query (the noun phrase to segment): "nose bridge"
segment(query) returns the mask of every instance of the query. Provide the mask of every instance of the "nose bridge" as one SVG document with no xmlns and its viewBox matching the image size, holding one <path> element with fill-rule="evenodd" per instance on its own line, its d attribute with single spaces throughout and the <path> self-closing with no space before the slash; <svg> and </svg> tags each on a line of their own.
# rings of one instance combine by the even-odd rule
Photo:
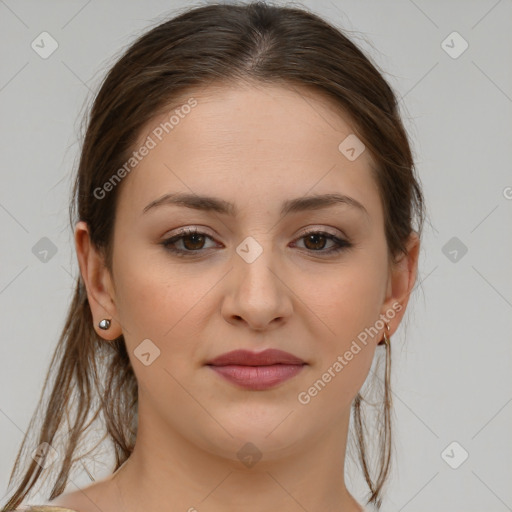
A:
<svg viewBox="0 0 512 512">
<path fill-rule="evenodd" d="M 240 317 L 254 328 L 261 330 L 276 318 L 287 316 L 290 312 L 291 304 L 287 292 L 287 288 L 283 283 L 284 279 L 278 275 L 280 266 L 275 259 L 270 235 L 247 236 L 236 248 L 236 253 L 234 257 L 234 266 L 232 274 L 232 288 L 225 312 L 232 316 Z"/>
<path fill-rule="evenodd" d="M 260 235 L 246 237 L 236 248 L 235 266 L 237 277 L 239 281 L 240 287 L 249 288 L 249 293 L 260 293 L 268 295 L 274 293 L 279 286 L 275 281 L 278 280 L 274 269 L 276 265 L 273 259 L 273 250 L 270 236 Z"/>
</svg>

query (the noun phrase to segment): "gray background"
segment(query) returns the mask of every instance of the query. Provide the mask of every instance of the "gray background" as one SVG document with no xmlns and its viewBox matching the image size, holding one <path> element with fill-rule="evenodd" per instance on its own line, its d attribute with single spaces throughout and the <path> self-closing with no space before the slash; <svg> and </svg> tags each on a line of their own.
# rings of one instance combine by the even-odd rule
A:
<svg viewBox="0 0 512 512">
<path fill-rule="evenodd" d="M 403 113 L 412 141 L 429 212 L 420 259 L 420 286 L 413 295 L 407 317 L 392 340 L 394 401 L 396 414 L 396 463 L 384 511 L 512 511 L 512 392 L 511 379 L 512 283 L 512 0 L 450 1 L 403 0 L 366 1 L 305 1 L 305 5 L 342 28 L 376 61 L 402 100 Z M 76 163 L 81 116 L 106 69 L 133 38 L 186 3 L 166 1 L 30 1 L 0 0 L 0 112 L 1 122 L 0 255 L 0 315 L 2 372 L 0 379 L 0 479 L 4 495 L 11 467 L 39 394 L 53 349 L 60 334 L 78 267 L 66 212 L 72 172 Z M 43 60 L 30 45 L 45 30 L 59 43 L 56 52 Z M 58 252 L 43 262 L 33 248 L 44 236 L 50 239 Z M 461 39 L 448 40 L 451 50 L 441 44 L 455 30 L 470 46 L 456 58 L 447 54 L 461 49 Z M 359 500 L 364 488 L 356 476 L 351 485 Z M 459 464 L 463 448 L 470 456 L 456 470 L 449 466 Z M 454 450 L 444 451 L 454 441 L 458 443 Z"/>
</svg>

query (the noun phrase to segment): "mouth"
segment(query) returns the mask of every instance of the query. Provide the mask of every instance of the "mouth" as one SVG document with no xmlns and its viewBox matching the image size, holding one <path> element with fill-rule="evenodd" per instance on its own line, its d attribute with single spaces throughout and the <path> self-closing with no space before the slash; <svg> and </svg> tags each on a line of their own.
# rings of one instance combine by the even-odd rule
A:
<svg viewBox="0 0 512 512">
<path fill-rule="evenodd" d="M 205 364 L 226 380 L 242 388 L 252 390 L 265 390 L 274 387 L 298 374 L 307 365 L 305 361 L 289 353 L 274 349 L 269 349 L 259 353 L 242 350 L 237 350 L 221 355 Z"/>
</svg>

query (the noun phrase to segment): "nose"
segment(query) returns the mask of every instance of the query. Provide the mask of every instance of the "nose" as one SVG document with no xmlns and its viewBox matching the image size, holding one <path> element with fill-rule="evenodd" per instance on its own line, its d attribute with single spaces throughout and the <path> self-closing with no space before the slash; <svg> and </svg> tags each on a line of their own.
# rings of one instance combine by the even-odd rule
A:
<svg viewBox="0 0 512 512">
<path fill-rule="evenodd" d="M 292 313 L 293 309 L 292 298 L 293 294 L 287 282 L 285 271 L 270 260 L 270 251 L 263 251 L 255 260 L 250 263 L 237 255 L 234 256 L 234 266 L 225 284 L 226 288 L 225 295 L 222 306 L 222 314 L 227 321 L 234 324 L 245 324 L 251 329 L 257 331 L 263 331 L 275 328 L 285 323 Z"/>
</svg>

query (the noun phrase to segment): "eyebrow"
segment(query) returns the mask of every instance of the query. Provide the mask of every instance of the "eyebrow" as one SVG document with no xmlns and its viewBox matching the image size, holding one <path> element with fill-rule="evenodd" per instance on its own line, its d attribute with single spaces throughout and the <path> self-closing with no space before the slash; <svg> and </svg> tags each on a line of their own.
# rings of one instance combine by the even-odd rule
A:
<svg viewBox="0 0 512 512">
<path fill-rule="evenodd" d="M 143 210 L 143 214 L 158 206 L 165 205 L 174 205 L 204 211 L 211 211 L 236 217 L 238 212 L 237 207 L 232 203 L 219 198 L 208 196 L 200 196 L 195 194 L 181 193 L 173 193 L 171 194 L 166 194 L 150 202 Z M 368 212 L 364 206 L 355 199 L 349 196 L 335 193 L 327 194 L 307 196 L 291 199 L 286 201 L 282 204 L 281 213 L 282 216 L 289 214 L 303 211 L 323 209 L 329 207 L 340 204 L 347 205 L 361 212 L 369 217 Z"/>
</svg>

